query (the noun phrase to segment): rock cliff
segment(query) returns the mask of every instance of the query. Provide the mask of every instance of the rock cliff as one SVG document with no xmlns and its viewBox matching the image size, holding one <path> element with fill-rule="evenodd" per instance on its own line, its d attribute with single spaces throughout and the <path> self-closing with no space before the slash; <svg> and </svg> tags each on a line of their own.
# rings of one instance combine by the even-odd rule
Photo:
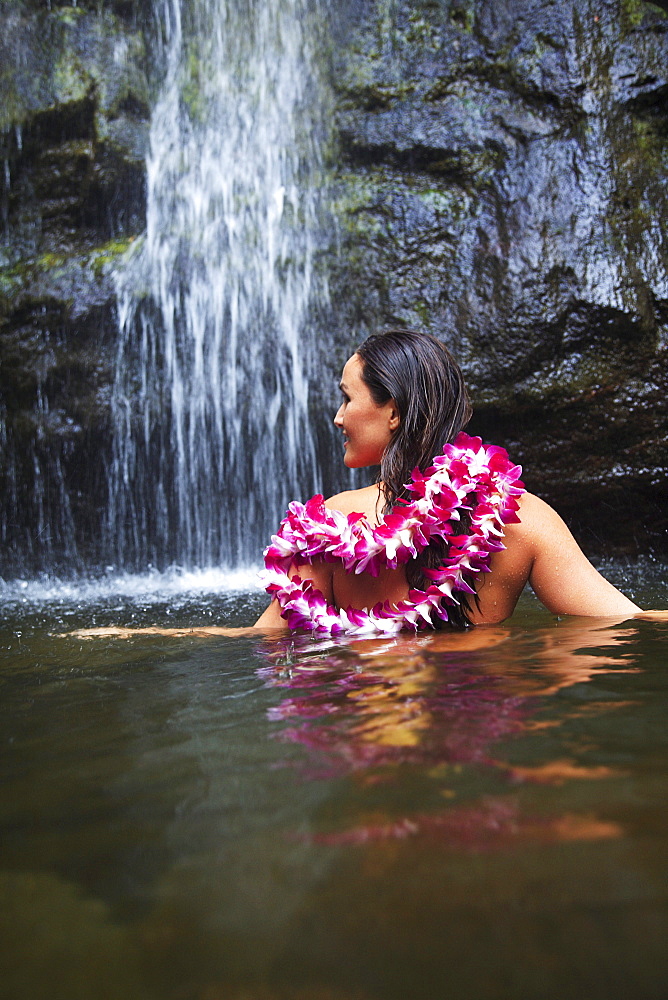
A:
<svg viewBox="0 0 668 1000">
<path fill-rule="evenodd" d="M 473 429 L 507 448 L 525 466 L 527 486 L 557 506 L 589 549 L 632 553 L 653 547 L 665 551 L 668 508 L 666 483 L 668 414 L 668 245 L 665 226 L 668 206 L 668 8 L 626 0 L 413 0 L 409 3 L 377 0 L 349 8 L 354 23 L 337 49 L 336 78 L 340 149 L 336 211 L 342 247 L 339 281 L 347 288 L 340 323 L 364 330 L 385 322 L 427 329 L 445 338 L 465 368 L 475 405 Z"/>
<path fill-rule="evenodd" d="M 0 434 L 3 456 L 0 472 L 0 534 L 3 550 L 0 571 L 11 572 L 56 566 L 81 567 L 94 552 L 105 488 L 102 444 L 109 438 L 109 399 L 116 324 L 115 299 L 109 265 L 144 229 L 144 165 L 149 119 L 149 89 L 141 7 L 128 3 L 46 7 L 30 0 L 5 0 L 0 5 L 0 159 L 4 167 L 0 181 Z"/>
<path fill-rule="evenodd" d="M 557 506 L 589 550 L 614 553 L 667 552 L 668 317 L 667 176 L 668 170 L 668 6 L 620 0 L 345 0 L 332 18 L 329 33 L 333 89 L 332 240 L 325 256 L 333 302 L 320 336 L 329 338 L 320 385 L 333 375 L 354 343 L 372 330 L 399 323 L 432 331 L 447 340 L 466 372 L 476 407 L 472 430 L 506 447 L 526 469 L 526 486 Z M 99 563 L 116 318 L 111 266 L 145 227 L 144 162 L 155 83 L 149 10 L 139 1 L 44 7 L 35 0 L 0 0 L 0 351 L 0 438 L 4 450 L 0 479 L 1 573 Z M 332 466 L 325 478 L 334 488 L 338 475 Z"/>
</svg>

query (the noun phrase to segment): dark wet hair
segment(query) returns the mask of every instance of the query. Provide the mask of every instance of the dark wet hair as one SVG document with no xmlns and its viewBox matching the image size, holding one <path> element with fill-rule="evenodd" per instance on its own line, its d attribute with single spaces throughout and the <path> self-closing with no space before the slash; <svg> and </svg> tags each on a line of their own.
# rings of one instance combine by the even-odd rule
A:
<svg viewBox="0 0 668 1000">
<path fill-rule="evenodd" d="M 444 445 L 451 442 L 470 420 L 472 409 L 461 370 L 445 345 L 429 334 L 407 329 L 392 329 L 368 337 L 355 351 L 363 362 L 362 377 L 376 403 L 382 405 L 394 399 L 401 421 L 381 460 L 379 479 L 385 499 L 384 513 L 388 513 L 399 500 L 408 496 L 405 487 L 416 465 L 422 472 L 433 463 L 433 458 L 443 450 Z M 422 589 L 430 583 L 421 570 L 439 565 L 445 554 L 445 545 L 433 543 L 419 557 L 406 565 L 406 573 L 409 586 Z M 462 627 L 468 623 L 466 600 L 460 607 L 447 606 L 450 623 Z"/>
</svg>

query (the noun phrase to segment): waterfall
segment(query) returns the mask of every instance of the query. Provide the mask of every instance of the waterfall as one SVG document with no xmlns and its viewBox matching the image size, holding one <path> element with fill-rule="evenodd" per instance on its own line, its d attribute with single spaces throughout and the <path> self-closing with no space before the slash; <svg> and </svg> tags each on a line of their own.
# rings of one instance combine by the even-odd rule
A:
<svg viewBox="0 0 668 1000">
<path fill-rule="evenodd" d="M 318 489 L 315 450 L 309 415 L 308 375 L 313 361 L 312 313 L 326 300 L 325 280 L 316 271 L 323 115 L 316 59 L 317 11 L 310 0 L 162 0 L 159 47 L 164 76 L 152 116 L 147 172 L 147 230 L 117 274 L 119 335 L 112 403 L 114 428 L 105 547 L 114 564 L 130 569 L 176 564 L 187 567 L 229 566 L 255 560 L 290 499 L 311 494 Z"/>
</svg>

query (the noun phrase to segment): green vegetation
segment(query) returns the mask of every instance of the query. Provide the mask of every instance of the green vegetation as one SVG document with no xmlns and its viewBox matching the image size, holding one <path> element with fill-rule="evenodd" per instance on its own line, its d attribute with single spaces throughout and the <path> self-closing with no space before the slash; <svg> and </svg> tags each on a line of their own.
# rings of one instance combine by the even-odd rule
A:
<svg viewBox="0 0 668 1000">
<path fill-rule="evenodd" d="M 90 268 L 96 280 L 102 278 L 107 268 L 117 262 L 132 248 L 138 244 L 134 235 L 123 239 L 114 239 L 92 250 L 68 253 L 46 252 L 36 257 L 20 261 L 8 267 L 0 269 L 0 297 L 9 300 L 44 276 L 57 280 L 66 277 L 77 270 Z"/>
<path fill-rule="evenodd" d="M 135 236 L 130 236 L 123 239 L 118 239 L 112 240 L 102 246 L 91 254 L 91 260 L 93 271 L 97 278 L 101 277 L 107 267 L 116 263 L 126 254 L 132 249 L 136 249 L 139 243 Z"/>
<path fill-rule="evenodd" d="M 665 20 L 668 16 L 668 13 L 665 8 L 646 0 L 621 0 L 621 10 L 622 22 L 627 30 L 635 28 L 642 24 L 645 19 L 648 15 L 658 16 Z"/>
<path fill-rule="evenodd" d="M 475 22 L 475 13 L 473 4 L 464 0 L 460 0 L 453 4 L 450 11 L 450 20 L 455 27 L 468 34 L 472 33 Z"/>
<path fill-rule="evenodd" d="M 63 7 L 59 7 L 53 10 L 53 17 L 62 23 L 68 25 L 75 25 L 79 19 L 85 16 L 85 10 L 79 7 L 71 6 L 65 6 Z"/>
<path fill-rule="evenodd" d="M 203 121 L 205 108 L 201 77 L 202 56 L 192 44 L 188 50 L 181 88 L 181 95 L 183 102 L 187 107 L 191 118 L 194 122 Z"/>
</svg>

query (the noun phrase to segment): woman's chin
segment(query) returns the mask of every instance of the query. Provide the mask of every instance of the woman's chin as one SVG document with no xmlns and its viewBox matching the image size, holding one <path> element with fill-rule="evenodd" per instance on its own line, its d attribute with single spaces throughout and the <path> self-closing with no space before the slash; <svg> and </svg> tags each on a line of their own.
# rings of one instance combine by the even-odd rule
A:
<svg viewBox="0 0 668 1000">
<path fill-rule="evenodd" d="M 346 450 L 344 451 L 343 462 L 347 468 L 352 469 L 363 467 L 357 459 L 356 461 L 355 455 Z"/>
<path fill-rule="evenodd" d="M 349 455 L 346 451 L 343 460 L 345 466 L 350 469 L 360 469 L 372 467 L 380 462 L 380 458 L 377 462 L 373 462 L 363 459 L 365 458 L 357 458 L 353 455 Z"/>
</svg>

